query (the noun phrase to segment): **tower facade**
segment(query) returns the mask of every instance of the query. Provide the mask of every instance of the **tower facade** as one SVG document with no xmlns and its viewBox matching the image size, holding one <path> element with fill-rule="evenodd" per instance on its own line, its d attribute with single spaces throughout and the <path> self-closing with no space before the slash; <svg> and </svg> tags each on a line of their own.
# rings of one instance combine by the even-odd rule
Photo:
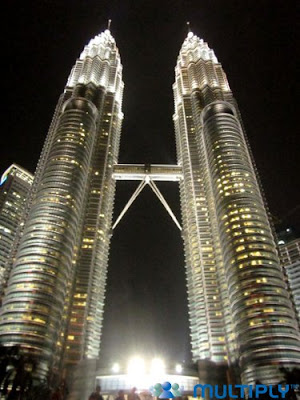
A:
<svg viewBox="0 0 300 400">
<path fill-rule="evenodd" d="M 26 200 L 33 181 L 33 176 L 30 172 L 15 164 L 13 164 L 1 175 L 0 186 L 0 300 L 1 298 L 8 279 L 11 260 L 10 258 L 14 242 L 19 226 L 23 223 Z"/>
<path fill-rule="evenodd" d="M 108 29 L 89 42 L 73 67 L 63 94 L 59 99 L 37 168 L 30 196 L 30 207 L 10 277 L 0 316 L 0 343 L 6 346 L 20 345 L 25 351 L 37 357 L 39 374 L 44 377 L 58 361 L 64 359 L 66 364 L 73 364 L 82 357 L 98 357 L 104 300 L 104 291 L 115 182 L 112 178 L 112 165 L 117 162 L 122 116 L 121 108 L 123 87 L 121 61 L 115 41 Z"/>
<path fill-rule="evenodd" d="M 277 238 L 281 239 L 278 242 L 281 261 L 285 269 L 290 289 L 297 313 L 299 324 L 300 322 L 300 239 L 296 238 L 291 235 L 279 233 Z M 288 228 L 287 233 L 291 230 Z"/>
<path fill-rule="evenodd" d="M 117 165 L 123 115 L 121 110 L 123 89 L 121 61 L 115 41 L 108 29 L 89 42 L 74 65 L 63 93 L 59 99 L 37 168 L 28 199 L 28 210 L 17 248 L 0 315 L 0 345 L 18 346 L 38 359 L 38 374 L 45 377 L 54 367 L 76 365 L 81 360 L 96 360 L 99 354 L 105 294 L 105 286 L 115 187 L 115 179 L 142 180 L 125 208 L 124 212 L 148 183 L 182 231 L 186 263 L 186 273 L 193 359 L 199 364 L 200 374 L 206 384 L 213 367 L 240 366 L 243 383 L 276 383 L 281 379 L 279 367 L 300 365 L 300 338 L 299 329 L 278 256 L 262 193 L 238 108 L 221 65 L 208 45 L 191 32 L 184 41 L 175 70 L 174 97 L 175 108 L 174 119 L 178 160 L 178 166 Z M 179 181 L 182 212 L 182 228 L 155 184 L 155 180 Z"/>
<path fill-rule="evenodd" d="M 180 184 L 187 283 L 193 358 L 205 369 L 205 363 L 219 365 L 226 363 L 240 365 L 243 383 L 253 383 L 257 380 L 267 383 L 275 383 L 280 380 L 278 366 L 300 364 L 300 338 L 294 311 L 287 289 L 255 168 L 238 109 L 224 72 L 214 53 L 204 41 L 190 31 L 180 51 L 175 72 L 174 94 L 175 108 L 174 119 L 176 135 L 178 162 L 182 167 L 183 179 Z"/>
</svg>

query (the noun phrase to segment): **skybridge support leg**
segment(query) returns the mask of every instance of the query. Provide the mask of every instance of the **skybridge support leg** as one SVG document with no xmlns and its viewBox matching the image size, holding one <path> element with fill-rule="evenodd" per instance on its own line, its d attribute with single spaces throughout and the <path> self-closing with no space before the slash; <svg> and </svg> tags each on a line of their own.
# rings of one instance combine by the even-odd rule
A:
<svg viewBox="0 0 300 400">
<path fill-rule="evenodd" d="M 112 227 L 112 229 L 113 231 L 126 213 L 130 207 L 146 185 L 146 181 L 144 179 L 139 185 L 127 203 L 123 209 L 119 216 L 115 222 Z"/>
<path fill-rule="evenodd" d="M 149 184 L 149 185 L 164 207 L 180 231 L 182 230 L 182 228 L 167 202 L 155 183 L 154 182 L 149 176 L 145 176 L 147 177 L 141 181 L 141 182 L 127 203 L 123 209 L 115 222 L 112 227 L 113 231 L 119 223 L 130 207 L 147 184 Z"/>
<path fill-rule="evenodd" d="M 165 208 L 180 231 L 182 230 L 182 228 L 167 202 L 162 194 L 155 183 L 153 182 L 155 181 L 150 180 L 149 183 L 149 185 L 153 191 Z"/>
</svg>

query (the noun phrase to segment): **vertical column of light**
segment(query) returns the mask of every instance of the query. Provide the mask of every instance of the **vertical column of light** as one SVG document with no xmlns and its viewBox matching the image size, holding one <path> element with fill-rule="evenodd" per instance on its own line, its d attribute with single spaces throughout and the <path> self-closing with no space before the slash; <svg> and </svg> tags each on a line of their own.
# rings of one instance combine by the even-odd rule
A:
<svg viewBox="0 0 300 400">
<path fill-rule="evenodd" d="M 217 362 L 224 362 L 225 353 L 224 346 L 224 330 L 220 295 L 218 286 L 210 218 L 208 211 L 208 206 L 204 183 L 204 178 L 198 138 L 199 130 L 193 110 L 193 92 L 195 88 L 194 66 L 195 62 L 194 52 L 198 46 L 189 35 L 183 45 L 176 69 L 176 81 L 174 85 L 175 111 L 174 119 L 175 125 L 178 161 L 182 165 L 184 177 L 180 184 L 180 189 L 183 224 L 183 236 L 184 240 L 187 274 L 188 296 L 190 320 L 192 352 L 194 360 L 207 359 Z"/>
<path fill-rule="evenodd" d="M 118 157 L 121 128 L 123 116 L 121 110 L 123 90 L 124 85 L 122 81 L 122 68 L 119 55 L 115 46 L 111 54 L 111 65 L 108 75 L 108 91 L 104 103 L 104 115 L 100 125 L 99 150 L 94 160 L 93 167 L 95 171 L 99 171 L 99 166 L 103 164 L 102 173 L 102 178 L 99 201 L 95 216 L 97 224 L 96 228 L 95 245 L 93 249 L 93 261 L 91 267 L 92 273 L 88 298 L 84 343 L 84 356 L 88 358 L 95 358 L 99 356 L 102 327 L 106 277 L 111 230 L 113 208 L 115 188 L 115 182 L 112 178 L 112 166 L 117 163 Z"/>
<path fill-rule="evenodd" d="M 63 365 L 63 360 L 65 347 L 67 326 L 69 322 L 74 316 L 69 314 L 74 293 L 74 283 L 78 267 L 77 263 L 79 258 L 81 244 L 81 240 L 83 233 L 83 223 L 85 215 L 86 206 L 89 196 L 89 190 L 91 171 L 91 162 L 96 144 L 97 136 L 97 123 L 98 115 L 94 101 L 95 93 L 94 87 L 90 87 L 89 85 L 80 85 L 73 88 L 67 87 L 66 92 L 71 92 L 74 99 L 87 101 L 95 111 L 95 129 L 93 133 L 94 137 L 93 148 L 89 161 L 89 167 L 84 189 L 83 193 L 81 209 L 77 223 L 77 229 L 75 241 L 76 245 L 73 247 L 72 256 L 72 268 L 69 275 L 69 279 L 67 283 L 65 299 L 63 309 L 63 313 L 60 326 L 60 329 L 58 333 L 58 339 L 56 343 L 55 360 L 55 368 L 59 370 Z M 84 125 L 81 125 L 80 131 L 82 136 L 88 134 Z M 78 304 L 82 304 L 84 300 L 77 297 Z M 98 95 L 98 99 L 101 103 L 100 96 Z"/>
<path fill-rule="evenodd" d="M 280 377 L 275 366 L 281 363 L 288 365 L 300 363 L 300 350 L 299 333 L 276 250 L 261 194 L 244 137 L 233 107 L 224 102 L 215 102 L 205 108 L 203 114 L 204 137 L 210 174 L 215 201 L 216 211 L 231 307 L 239 347 L 243 381 L 249 384 L 259 380 L 265 383 L 276 383 Z"/>
<path fill-rule="evenodd" d="M 96 93 L 101 93 L 101 101 L 98 106 L 99 116 L 97 123 L 97 139 L 91 165 L 91 170 L 88 199 L 84 219 L 80 252 L 77 262 L 77 270 L 66 340 L 65 364 L 75 364 L 83 357 L 96 358 L 99 353 L 103 313 L 106 275 L 110 237 L 110 230 L 114 193 L 114 180 L 112 180 L 112 165 L 117 162 L 122 115 L 121 110 L 123 86 L 121 61 L 115 41 L 110 32 L 106 30 L 88 43 L 72 71 L 68 85 L 75 85 L 78 81 L 82 85 L 95 85 Z M 89 60 L 89 68 L 84 66 Z"/>
<path fill-rule="evenodd" d="M 95 293 L 104 293 L 104 287 L 106 270 L 102 271 L 103 267 L 102 263 L 95 264 L 95 250 L 98 246 L 98 220 L 102 218 L 99 208 L 99 204 L 102 198 L 102 189 L 104 177 L 104 171 L 106 167 L 106 156 L 108 144 L 108 140 L 109 122 L 107 114 L 111 109 L 107 104 L 106 96 L 104 95 L 104 102 L 101 117 L 97 131 L 97 140 L 91 165 L 91 169 L 89 191 L 83 225 L 81 244 L 78 258 L 76 262 L 77 266 L 75 281 L 75 286 L 72 295 L 72 303 L 66 338 L 66 345 L 65 364 L 76 364 L 83 357 L 86 338 L 86 327 L 89 321 L 93 321 L 98 318 L 95 307 L 88 315 L 90 297 L 94 297 Z M 93 338 L 99 347 L 100 336 Z M 100 277 L 94 270 L 98 268 L 101 269 Z M 92 286 L 95 280 L 96 288 Z"/>
<path fill-rule="evenodd" d="M 193 110 L 195 117 L 197 132 L 197 140 L 200 151 L 201 161 L 201 169 L 204 181 L 206 198 L 208 207 L 207 211 L 210 217 L 211 234 L 213 239 L 212 241 L 212 245 L 214 249 L 216 278 L 218 283 L 217 296 L 215 293 L 212 300 L 215 300 L 215 307 L 217 304 L 220 308 L 216 310 L 223 314 L 218 323 L 214 323 L 212 330 L 212 341 L 214 342 L 216 351 L 219 347 L 219 354 L 215 354 L 215 358 L 222 360 L 228 360 L 229 364 L 235 363 L 237 359 L 237 350 L 233 322 L 229 304 L 229 300 L 226 280 L 225 277 L 224 264 L 222 254 L 216 215 L 214 197 L 211 187 L 209 172 L 205 160 L 205 148 L 203 138 L 201 115 L 202 108 L 198 94 L 197 92 L 193 94 Z M 220 350 L 226 351 L 226 355 L 220 354 Z"/>
<path fill-rule="evenodd" d="M 19 345 L 33 354 L 38 355 L 39 366 L 37 374 L 45 375 L 51 366 L 53 350 L 55 346 L 61 322 L 67 288 L 72 272 L 72 259 L 79 233 L 80 217 L 83 211 L 84 200 L 88 178 L 90 161 L 94 147 L 97 110 L 91 102 L 81 98 L 72 98 L 65 103 L 54 133 L 52 142 L 45 161 L 32 203 L 9 282 L 0 317 L 0 342 L 6 346 Z"/>
<path fill-rule="evenodd" d="M 106 128 L 104 125 L 104 133 L 108 131 L 108 141 L 106 149 L 105 162 L 104 177 L 101 188 L 101 194 L 99 207 L 97 211 L 98 213 L 97 223 L 96 240 L 93 257 L 93 270 L 91 286 L 88 301 L 87 318 L 85 334 L 85 344 L 84 351 L 85 357 L 92 358 L 98 357 L 100 349 L 104 302 L 106 275 L 111 232 L 115 187 L 115 181 L 112 177 L 112 166 L 118 162 L 118 157 L 121 127 L 123 116 L 121 112 L 121 104 L 119 96 L 115 94 L 108 94 L 105 101 L 109 120 Z M 122 92 L 123 88 L 121 87 L 117 90 Z M 121 80 L 119 85 L 123 86 Z"/>
<path fill-rule="evenodd" d="M 202 329 L 204 330 L 203 335 L 205 343 L 208 343 L 206 320 L 206 315 L 204 305 L 205 298 L 202 285 L 202 277 L 200 273 L 200 261 L 199 248 L 196 247 L 198 243 L 193 243 L 191 237 L 196 229 L 196 223 L 195 208 L 193 207 L 192 192 L 187 190 L 191 184 L 191 171 L 187 168 L 183 168 L 183 179 L 180 183 L 180 194 L 183 225 L 183 232 L 186 267 L 186 273 L 189 309 L 189 318 L 191 329 L 191 341 L 193 357 L 196 361 L 200 357 L 199 354 L 205 350 L 200 348 L 198 323 L 201 323 Z M 187 140 L 186 136 L 183 138 L 182 120 L 184 119 L 184 114 L 180 112 L 174 117 L 175 129 L 177 135 L 178 147 L 185 146 L 181 153 L 181 157 L 178 157 L 178 162 L 183 166 L 187 166 L 189 159 Z M 196 307 L 199 300 L 203 305 L 200 310 Z M 191 230 L 193 226 L 193 233 Z M 179 127 L 180 123 L 181 129 Z"/>
<path fill-rule="evenodd" d="M 189 65 L 189 75 L 190 85 L 193 87 L 192 96 L 193 113 L 195 122 L 197 143 L 200 153 L 201 163 L 201 170 L 204 181 L 206 198 L 208 207 L 207 211 L 210 217 L 211 234 L 213 239 L 212 244 L 214 249 L 215 259 L 215 268 L 218 284 L 217 295 L 212 296 L 215 301 L 215 306 L 222 305 L 219 311 L 223 314 L 218 324 L 214 323 L 212 335 L 215 345 L 215 349 L 219 348 L 219 353 L 214 356 L 220 360 L 228 360 L 229 364 L 235 363 L 237 358 L 237 348 L 233 323 L 229 304 L 229 300 L 219 236 L 216 219 L 214 203 L 214 197 L 211 188 L 210 179 L 207 167 L 205 163 L 205 153 L 202 129 L 201 112 L 206 105 L 217 99 L 227 99 L 233 102 L 233 97 L 227 79 L 226 75 L 214 54 L 203 41 L 191 33 L 187 36 L 191 43 L 189 53 L 190 64 Z M 222 357 L 221 349 L 227 353 Z"/>
</svg>

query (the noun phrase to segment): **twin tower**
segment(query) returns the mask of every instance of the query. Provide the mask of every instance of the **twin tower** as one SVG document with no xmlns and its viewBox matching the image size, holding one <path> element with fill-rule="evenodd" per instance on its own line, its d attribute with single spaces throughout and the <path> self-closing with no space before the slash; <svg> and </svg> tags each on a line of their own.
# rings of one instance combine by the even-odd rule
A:
<svg viewBox="0 0 300 400">
<path fill-rule="evenodd" d="M 74 65 L 63 93 L 59 99 L 38 164 L 28 202 L 26 218 L 11 264 L 11 271 L 0 314 L 0 345 L 19 346 L 38 360 L 38 375 L 45 376 L 54 368 L 76 365 L 81 359 L 94 359 L 99 357 L 109 247 L 111 234 L 116 179 L 138 179 L 156 189 L 155 180 L 179 180 L 182 217 L 182 234 L 184 242 L 192 353 L 194 361 L 201 365 L 238 366 L 243 384 L 250 384 L 257 380 L 269 384 L 280 381 L 280 366 L 294 367 L 300 364 L 300 337 L 298 324 L 278 256 L 262 192 L 237 105 L 224 72 L 214 53 L 203 40 L 189 31 L 178 57 L 173 88 L 175 109 L 173 117 L 175 128 L 178 164 L 174 166 L 155 166 L 149 167 L 117 165 L 122 119 L 122 67 L 116 43 L 108 29 L 90 41 Z"/>
</svg>

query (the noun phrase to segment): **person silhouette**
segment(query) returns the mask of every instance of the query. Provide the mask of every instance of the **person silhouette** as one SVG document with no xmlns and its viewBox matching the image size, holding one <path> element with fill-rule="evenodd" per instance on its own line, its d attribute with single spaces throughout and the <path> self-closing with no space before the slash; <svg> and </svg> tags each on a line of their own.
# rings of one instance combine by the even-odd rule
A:
<svg viewBox="0 0 300 400">
<path fill-rule="evenodd" d="M 127 398 L 129 400 L 141 400 L 139 396 L 136 393 L 137 388 L 135 387 L 134 386 L 128 395 Z"/>
<path fill-rule="evenodd" d="M 174 396 L 170 390 L 171 388 L 171 383 L 169 382 L 165 382 L 161 385 L 163 390 L 159 397 L 161 399 L 170 399 L 174 398 Z"/>
<path fill-rule="evenodd" d="M 173 383 L 175 384 L 172 384 L 172 388 L 171 392 L 173 393 L 174 397 L 181 397 L 181 391 L 179 389 L 179 385 L 177 383 Z"/>
</svg>

